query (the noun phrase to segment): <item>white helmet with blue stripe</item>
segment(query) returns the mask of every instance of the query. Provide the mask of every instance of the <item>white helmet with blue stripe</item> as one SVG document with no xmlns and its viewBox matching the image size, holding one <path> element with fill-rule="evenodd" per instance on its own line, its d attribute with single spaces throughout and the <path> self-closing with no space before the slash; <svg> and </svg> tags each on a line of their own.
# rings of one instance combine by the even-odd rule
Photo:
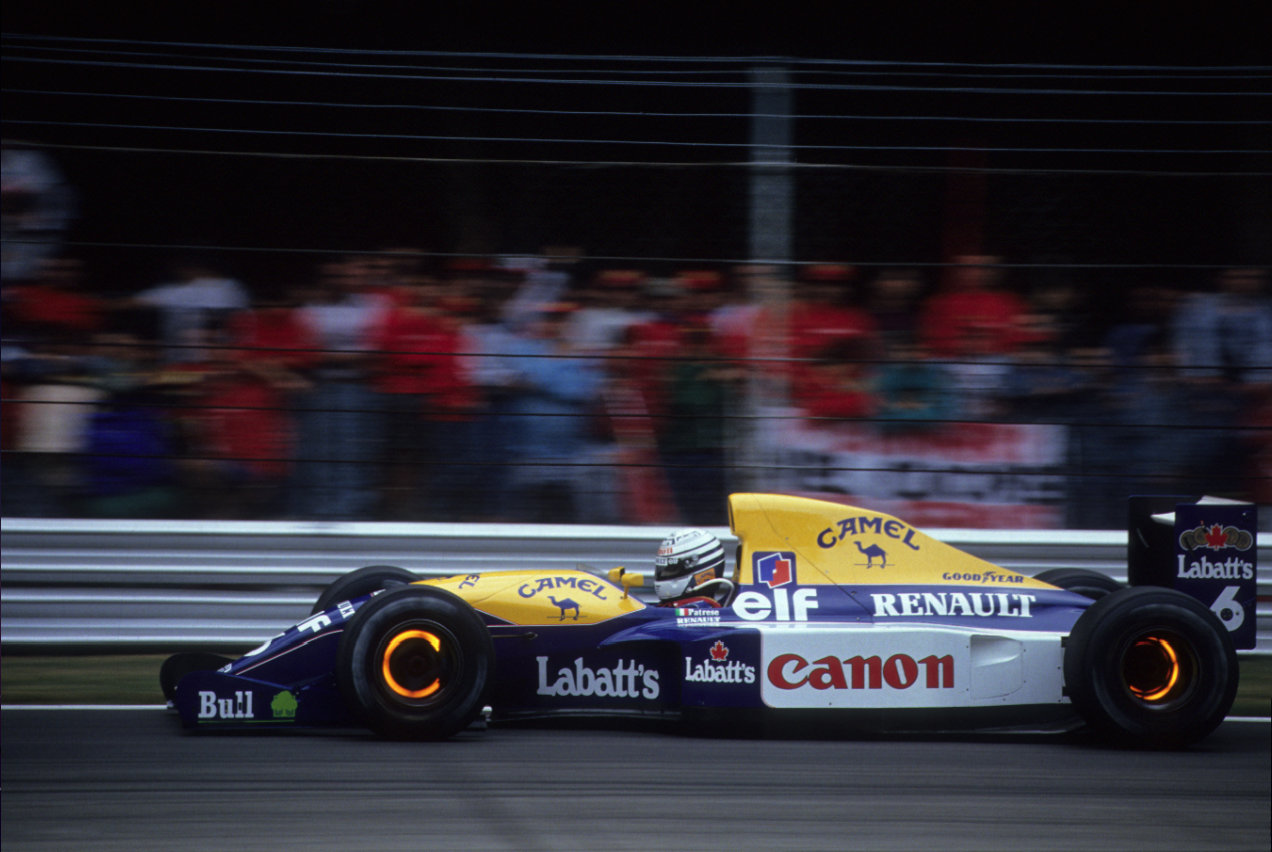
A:
<svg viewBox="0 0 1272 852">
<path fill-rule="evenodd" d="M 703 593 L 704 587 L 723 585 L 714 581 L 722 579 L 725 571 L 725 552 L 720 540 L 704 529 L 686 528 L 671 533 L 661 542 L 655 561 L 655 589 L 660 601 L 672 601 Z"/>
</svg>

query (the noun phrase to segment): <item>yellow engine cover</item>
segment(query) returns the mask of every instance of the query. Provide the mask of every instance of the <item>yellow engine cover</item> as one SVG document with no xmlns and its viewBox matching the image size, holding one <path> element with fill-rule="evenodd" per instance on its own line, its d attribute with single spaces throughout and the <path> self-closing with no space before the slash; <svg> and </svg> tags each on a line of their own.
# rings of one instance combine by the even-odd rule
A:
<svg viewBox="0 0 1272 852">
<path fill-rule="evenodd" d="M 947 584 L 953 582 L 970 584 L 1003 585 L 1012 588 L 1053 588 L 1048 584 L 995 565 L 928 536 L 891 515 L 848 505 L 785 495 L 742 493 L 729 496 L 730 526 L 739 539 L 738 583 L 753 584 L 753 556 L 758 553 L 793 553 L 796 574 L 791 580 L 802 585 L 835 584 L 850 586 L 877 584 Z"/>
</svg>

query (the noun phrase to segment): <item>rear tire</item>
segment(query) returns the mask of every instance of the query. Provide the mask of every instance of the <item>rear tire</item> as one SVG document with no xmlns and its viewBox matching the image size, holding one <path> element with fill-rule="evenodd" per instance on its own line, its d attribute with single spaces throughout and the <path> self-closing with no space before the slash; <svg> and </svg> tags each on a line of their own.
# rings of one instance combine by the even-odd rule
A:
<svg viewBox="0 0 1272 852">
<path fill-rule="evenodd" d="M 337 654 L 335 671 L 338 687 L 356 719 L 383 736 L 396 739 L 446 739 L 471 724 L 482 709 L 494 666 L 494 644 L 480 616 L 461 598 L 436 587 L 412 585 L 384 592 L 362 605 L 346 625 Z"/>
<path fill-rule="evenodd" d="M 1035 579 L 1051 584 L 1067 591 L 1071 591 L 1097 601 L 1109 594 L 1125 587 L 1115 579 L 1099 572 L 1081 568 L 1056 568 L 1047 570 L 1035 575 Z"/>
<path fill-rule="evenodd" d="M 1183 746 L 1203 739 L 1223 721 L 1235 698 L 1238 682 L 1238 661 L 1230 636 L 1214 614 L 1196 599 L 1173 589 L 1135 586 L 1106 595 L 1083 612 L 1067 639 L 1064 661 L 1066 687 L 1074 705 L 1087 723 L 1114 743 L 1136 746 L 1161 747 Z"/>
<path fill-rule="evenodd" d="M 361 568 L 343 575 L 328 585 L 319 597 L 311 611 L 311 615 L 324 612 L 342 601 L 350 600 L 383 590 L 411 583 L 418 579 L 414 574 L 400 567 L 387 565 L 373 565 Z"/>
</svg>

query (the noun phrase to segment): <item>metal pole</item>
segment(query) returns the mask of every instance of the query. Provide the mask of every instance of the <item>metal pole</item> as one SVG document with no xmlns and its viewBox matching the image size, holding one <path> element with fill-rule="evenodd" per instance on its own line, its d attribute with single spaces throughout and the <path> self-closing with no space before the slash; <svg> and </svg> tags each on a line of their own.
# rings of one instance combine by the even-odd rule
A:
<svg viewBox="0 0 1272 852">
<path fill-rule="evenodd" d="M 792 100 L 787 69 L 781 66 L 760 66 L 752 69 L 753 105 L 751 128 L 750 232 L 749 237 L 750 257 L 754 263 L 785 264 L 791 260 L 792 190 L 791 174 Z"/>
<path fill-rule="evenodd" d="M 748 299 L 764 308 L 763 320 L 753 329 L 749 354 L 756 359 L 749 370 L 745 397 L 736 410 L 742 416 L 730 447 L 734 483 L 742 489 L 751 490 L 775 485 L 766 463 L 772 441 L 765 441 L 763 414 L 787 400 L 786 388 L 764 359 L 784 356 L 786 307 L 789 299 L 787 271 L 792 258 L 793 186 L 791 171 L 792 157 L 792 97 L 787 69 L 780 65 L 765 65 L 752 68 L 751 159 L 749 193 L 749 253 L 752 274 L 748 278 Z"/>
</svg>

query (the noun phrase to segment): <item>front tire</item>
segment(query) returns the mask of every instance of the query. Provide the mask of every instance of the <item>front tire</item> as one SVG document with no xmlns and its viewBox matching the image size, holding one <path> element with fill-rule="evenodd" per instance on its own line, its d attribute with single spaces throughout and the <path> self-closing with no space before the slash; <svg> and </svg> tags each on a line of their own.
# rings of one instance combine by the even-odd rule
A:
<svg viewBox="0 0 1272 852">
<path fill-rule="evenodd" d="M 418 578 L 406 569 L 389 565 L 373 565 L 361 568 L 341 576 L 328 585 L 321 594 L 311 610 L 311 615 L 324 612 L 342 601 L 347 601 L 379 591 L 396 587 L 414 582 Z"/>
<path fill-rule="evenodd" d="M 1065 684 L 1075 707 L 1091 727 L 1115 743 L 1144 747 L 1176 747 L 1202 740 L 1222 722 L 1235 698 L 1238 682 L 1238 661 L 1230 636 L 1214 614 L 1194 598 L 1175 590 L 1156 587 L 1133 587 L 1108 594 L 1086 609 L 1068 636 L 1064 659 Z"/>
<path fill-rule="evenodd" d="M 383 592 L 362 605 L 346 625 L 337 654 L 336 679 L 341 693 L 356 718 L 377 733 L 393 739 L 445 739 L 471 725 L 483 707 L 494 664 L 493 642 L 481 618 L 463 599 L 436 587 L 412 585 Z"/>
</svg>

